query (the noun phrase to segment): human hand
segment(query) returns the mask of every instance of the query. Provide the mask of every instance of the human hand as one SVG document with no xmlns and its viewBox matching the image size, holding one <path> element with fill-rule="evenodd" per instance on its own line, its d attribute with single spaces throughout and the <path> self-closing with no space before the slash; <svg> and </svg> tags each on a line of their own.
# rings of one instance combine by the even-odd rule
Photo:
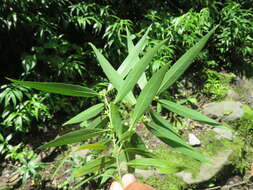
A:
<svg viewBox="0 0 253 190">
<path fill-rule="evenodd" d="M 111 185 L 110 190 L 155 190 L 155 189 L 147 185 L 136 181 L 136 179 L 134 175 L 130 174 L 125 174 L 122 178 L 122 184 L 121 184 L 118 182 L 113 182 Z"/>
</svg>

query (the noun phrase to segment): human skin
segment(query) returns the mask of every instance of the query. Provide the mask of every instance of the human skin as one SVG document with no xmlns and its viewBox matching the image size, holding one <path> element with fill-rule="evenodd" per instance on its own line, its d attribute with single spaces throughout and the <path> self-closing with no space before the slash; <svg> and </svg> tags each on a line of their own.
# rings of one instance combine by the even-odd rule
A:
<svg viewBox="0 0 253 190">
<path fill-rule="evenodd" d="M 110 190 L 155 190 L 155 189 L 147 185 L 136 181 L 136 179 L 134 175 L 130 174 L 125 174 L 122 178 L 122 184 L 121 184 L 118 182 L 113 182 L 111 185 Z"/>
</svg>

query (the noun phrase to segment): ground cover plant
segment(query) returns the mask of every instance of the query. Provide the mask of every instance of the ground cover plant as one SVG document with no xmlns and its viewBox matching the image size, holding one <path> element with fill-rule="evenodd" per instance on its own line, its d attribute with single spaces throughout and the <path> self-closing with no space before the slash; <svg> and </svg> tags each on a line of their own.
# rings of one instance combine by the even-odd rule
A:
<svg viewBox="0 0 253 190">
<path fill-rule="evenodd" d="M 83 178 L 76 188 L 89 180 L 100 178 L 102 185 L 108 178 L 113 176 L 117 179 L 121 178 L 122 172 L 134 172 L 134 168 L 141 168 L 146 169 L 150 167 L 154 167 L 165 173 L 171 173 L 175 172 L 171 167 L 173 164 L 160 159 L 147 149 L 136 131 L 139 122 L 144 123 L 148 130 L 162 141 L 178 151 L 199 161 L 204 162 L 210 162 L 207 158 L 195 150 L 184 141 L 169 122 L 153 109 L 153 105 L 159 103 L 163 108 L 185 117 L 217 127 L 223 127 L 222 125 L 196 111 L 163 98 L 162 94 L 182 75 L 205 45 L 209 38 L 215 32 L 216 26 L 188 51 L 169 69 L 169 65 L 165 65 L 159 68 L 148 80 L 146 76 L 145 71 L 158 50 L 167 40 L 161 41 L 153 46 L 149 46 L 145 52 L 142 51 L 147 43 L 148 30 L 135 46 L 128 31 L 127 36 L 127 44 L 129 54 L 116 71 L 109 62 L 92 43 L 90 44 L 102 68 L 110 83 L 102 90 L 98 92 L 86 87 L 82 86 L 63 83 L 45 82 L 20 81 L 12 79 L 8 79 L 17 84 L 48 92 L 71 96 L 87 97 L 97 97 L 97 104 L 94 105 L 75 116 L 62 125 L 80 124 L 81 129 L 72 131 L 59 137 L 52 141 L 39 147 L 40 149 L 86 141 L 86 143 L 78 147 L 77 151 L 88 149 L 101 152 L 95 158 L 87 162 L 82 166 L 73 171 L 74 177 L 81 177 L 94 174 L 87 178 Z M 136 99 L 136 92 L 140 91 Z M 135 157 L 137 155 L 143 156 L 141 158 Z M 143 56 L 139 57 L 141 52 Z M 177 169 L 180 170 L 180 164 Z M 139 90 L 134 87 L 138 86 Z"/>
</svg>

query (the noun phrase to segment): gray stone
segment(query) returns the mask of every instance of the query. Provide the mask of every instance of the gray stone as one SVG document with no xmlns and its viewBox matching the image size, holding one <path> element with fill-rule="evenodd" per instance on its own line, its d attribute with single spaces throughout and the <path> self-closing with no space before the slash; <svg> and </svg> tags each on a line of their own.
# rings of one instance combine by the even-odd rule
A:
<svg viewBox="0 0 253 190">
<path fill-rule="evenodd" d="M 216 138 L 218 139 L 225 138 L 229 140 L 233 140 L 235 136 L 234 135 L 232 132 L 233 131 L 228 129 L 214 128 L 213 131 L 215 131 L 217 134 Z"/>
<path fill-rule="evenodd" d="M 142 177 L 142 178 L 146 179 L 150 177 L 154 177 L 161 178 L 165 176 L 165 175 L 156 170 L 152 169 L 148 170 L 135 169 L 135 175 L 138 179 L 138 177 Z"/>
<path fill-rule="evenodd" d="M 201 144 L 200 140 L 192 133 L 189 133 L 188 137 L 188 141 L 191 146 L 200 146 Z"/>
<path fill-rule="evenodd" d="M 215 176 L 222 171 L 225 165 L 228 164 L 229 160 L 229 156 L 231 155 L 233 151 L 231 150 L 226 150 L 222 152 L 219 152 L 215 157 L 211 159 L 212 163 L 212 164 L 207 163 L 203 163 L 200 167 L 200 170 L 196 177 L 194 178 L 192 173 L 184 171 L 175 174 L 175 175 L 183 180 L 185 183 L 190 184 L 194 184 L 201 183 L 205 182 L 209 180 Z"/>
<path fill-rule="evenodd" d="M 223 102 L 217 102 L 211 103 L 204 105 L 202 110 L 204 114 L 214 118 L 221 118 L 228 121 L 232 121 L 238 119 L 239 119 L 243 116 L 244 112 L 243 106 L 240 102 L 230 101 L 225 101 Z"/>
</svg>

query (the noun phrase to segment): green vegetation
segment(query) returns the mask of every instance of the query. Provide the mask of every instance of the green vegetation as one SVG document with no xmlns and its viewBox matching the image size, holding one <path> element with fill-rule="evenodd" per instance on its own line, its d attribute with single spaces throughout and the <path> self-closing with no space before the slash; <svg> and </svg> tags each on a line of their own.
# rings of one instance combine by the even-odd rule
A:
<svg viewBox="0 0 253 190">
<path fill-rule="evenodd" d="M 88 156 L 76 163 L 71 155 L 66 156 L 53 173 L 58 176 L 60 168 L 69 165 L 68 172 L 80 177 L 69 176 L 65 182 L 57 185 L 63 188 L 70 188 L 87 185 L 91 189 L 104 188 L 111 177 L 118 178 L 127 170 L 131 172 L 136 168 L 157 168 L 164 173 L 173 173 L 186 166 L 182 163 L 191 162 L 197 168 L 201 161 L 206 161 L 216 151 L 216 147 L 230 147 L 230 141 L 218 141 L 209 145 L 205 136 L 200 140 L 207 144 L 206 150 L 201 148 L 197 151 L 188 145 L 181 135 L 185 136 L 187 131 L 196 130 L 189 122 L 193 120 L 217 127 L 223 127 L 219 122 L 208 118 L 196 111 L 203 103 L 211 101 L 222 101 L 230 88 L 234 87 L 237 78 L 252 77 L 253 29 L 253 0 L 199 0 L 195 1 L 178 0 L 152 1 L 144 2 L 139 1 L 93 0 L 82 1 L 60 0 L 3 0 L 0 4 L 0 57 L 2 65 L 0 80 L 0 157 L 4 176 L 5 168 L 9 172 L 15 168 L 20 178 L 20 184 L 43 184 L 45 170 L 49 168 L 40 158 L 43 151 L 39 148 L 58 147 L 52 157 L 70 152 L 71 144 L 85 141 L 85 145 L 78 144 L 80 150 L 89 150 Z M 245 106 L 245 115 L 240 120 L 229 124 L 239 136 L 233 165 L 242 176 L 249 167 L 252 143 L 252 108 Z M 158 149 L 160 157 L 154 156 L 153 152 L 147 149 L 141 136 L 137 133 L 139 125 L 145 128 L 164 143 L 184 154 L 175 153 L 170 157 L 171 150 Z M 166 179 L 179 182 L 174 184 L 163 184 L 164 188 L 177 189 L 190 188 L 171 175 L 166 175 Z M 158 187 L 154 179 L 149 182 Z M 101 163 L 105 163 L 103 169 L 99 168 Z M 230 115 L 230 109 L 223 114 Z M 161 162 L 166 159 L 170 162 Z M 242 146 L 248 147 L 242 150 Z"/>
</svg>

